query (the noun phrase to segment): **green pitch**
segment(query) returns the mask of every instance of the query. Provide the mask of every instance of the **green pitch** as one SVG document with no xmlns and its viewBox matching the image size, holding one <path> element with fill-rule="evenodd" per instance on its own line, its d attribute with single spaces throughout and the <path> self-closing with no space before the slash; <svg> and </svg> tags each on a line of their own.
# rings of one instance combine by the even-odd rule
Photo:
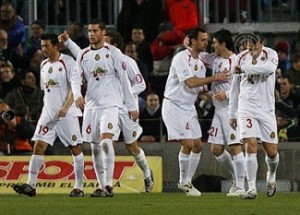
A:
<svg viewBox="0 0 300 215">
<path fill-rule="evenodd" d="M 40 194 L 33 198 L 21 195 L 13 194 L 0 194 L 0 214 L 11 215 L 30 215 L 87 215 L 91 214 L 95 215 L 100 214 L 107 215 L 111 214 L 122 215 L 132 215 L 137 214 L 142 215 L 146 214 L 157 215 L 187 215 L 191 214 L 206 215 L 225 215 L 229 214 L 234 215 L 300 215 L 300 192 L 278 192 L 274 197 L 268 198 L 265 193 L 259 193 L 258 199 L 254 200 L 244 200 L 237 197 L 228 197 L 223 193 L 202 193 L 202 197 L 188 197 L 181 193 L 123 194 L 117 194 L 112 198 L 90 198 L 88 194 L 82 198 L 71 198 L 67 195 L 59 194 Z"/>
</svg>

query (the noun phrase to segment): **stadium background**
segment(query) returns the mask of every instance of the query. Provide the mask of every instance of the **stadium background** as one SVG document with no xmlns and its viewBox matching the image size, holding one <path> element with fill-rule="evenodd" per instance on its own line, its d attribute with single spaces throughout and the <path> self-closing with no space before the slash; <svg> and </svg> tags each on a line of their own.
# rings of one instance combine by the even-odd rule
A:
<svg viewBox="0 0 300 215">
<path fill-rule="evenodd" d="M 288 40 L 299 37 L 300 24 L 299 3 L 295 0 L 291 0 L 287 1 L 281 0 L 276 1 L 276 5 L 273 5 L 274 1 L 269 0 L 225 0 L 221 1 L 215 0 L 199 0 L 194 1 L 197 5 L 199 16 L 199 22 L 210 34 L 222 28 L 226 28 L 236 34 L 254 31 L 259 31 L 263 33 L 266 38 L 267 46 L 273 47 L 276 42 L 280 40 Z M 52 0 L 12 0 L 19 14 L 21 14 L 26 24 L 30 23 L 38 18 L 44 19 L 47 24 L 46 30 L 50 32 L 60 33 L 64 31 L 71 22 L 69 17 L 73 16 L 74 21 L 80 21 L 85 20 L 85 25 L 93 18 L 97 17 L 101 18 L 108 24 L 110 28 L 115 28 L 117 21 L 117 16 L 122 6 L 122 0 L 86 0 L 84 10 L 80 0 L 64 0 L 65 4 L 73 7 L 64 7 L 64 16 L 66 25 L 59 25 L 55 15 L 58 11 L 58 1 Z M 167 142 L 162 138 L 163 141 L 150 143 L 140 143 L 148 156 L 161 156 L 163 161 L 163 192 L 177 191 L 178 173 L 178 163 L 177 156 L 180 146 L 178 142 Z M 300 162 L 300 146 L 299 142 L 279 142 L 280 163 L 277 176 L 280 181 L 278 191 L 299 191 L 298 185 L 300 182 L 300 174 L 299 170 Z M 205 143 L 200 164 L 196 173 L 196 186 L 207 185 L 200 190 L 214 191 L 213 189 L 223 189 L 227 186 L 226 181 L 221 183 L 221 179 L 230 179 L 229 175 L 216 161 L 210 152 L 210 145 Z M 258 177 L 259 183 L 264 180 L 266 172 L 266 166 L 264 160 L 264 156 L 260 147 L 258 158 L 259 162 Z M 117 143 L 116 150 L 116 155 L 128 155 L 122 143 Z M 220 2 L 225 4 L 224 12 L 225 14 L 225 19 L 219 18 L 219 6 Z M 66 155 L 70 153 L 58 144 L 54 144 L 57 150 L 62 155 Z M 85 144 L 84 151 L 86 155 L 90 155 L 89 145 Z M 241 3 L 247 6 L 245 11 L 240 9 Z M 54 19 L 49 19 L 54 13 Z M 223 184 L 223 188 L 219 186 Z"/>
</svg>

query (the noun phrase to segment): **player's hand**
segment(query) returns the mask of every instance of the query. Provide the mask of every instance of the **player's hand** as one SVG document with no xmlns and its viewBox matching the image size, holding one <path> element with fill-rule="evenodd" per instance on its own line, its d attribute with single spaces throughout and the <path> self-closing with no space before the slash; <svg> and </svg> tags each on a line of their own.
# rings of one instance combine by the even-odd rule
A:
<svg viewBox="0 0 300 215">
<path fill-rule="evenodd" d="M 183 44 L 184 47 L 190 50 L 191 50 L 190 41 L 189 37 L 187 35 L 184 39 Z"/>
<path fill-rule="evenodd" d="M 64 108 L 64 107 L 60 109 L 59 108 L 58 117 L 65 117 L 67 115 L 68 109 L 69 108 Z"/>
<path fill-rule="evenodd" d="M 77 107 L 83 110 L 85 105 L 85 103 L 84 98 L 80 96 L 81 97 L 78 97 L 75 101 L 76 107 Z"/>
<path fill-rule="evenodd" d="M 137 120 L 139 116 L 139 112 L 137 111 L 129 111 L 129 117 L 134 121 L 136 121 Z"/>
<path fill-rule="evenodd" d="M 236 130 L 237 126 L 237 120 L 235 119 L 229 119 L 230 126 L 235 130 Z"/>
<path fill-rule="evenodd" d="M 239 74 L 243 73 L 241 69 L 240 65 L 237 65 L 234 69 L 234 74 Z"/>
<path fill-rule="evenodd" d="M 226 82 L 228 81 L 230 76 L 230 72 L 228 70 L 224 70 L 224 71 L 218 73 L 214 75 L 214 77 L 215 81 L 219 81 Z"/>
<path fill-rule="evenodd" d="M 68 40 L 69 38 L 69 36 L 67 32 L 65 30 L 63 33 L 58 36 L 58 38 L 60 42 L 64 42 Z"/>
<path fill-rule="evenodd" d="M 214 95 L 211 97 L 217 101 L 220 101 L 218 102 L 225 100 L 227 97 L 225 92 L 224 91 L 220 91 L 218 92 Z"/>
</svg>

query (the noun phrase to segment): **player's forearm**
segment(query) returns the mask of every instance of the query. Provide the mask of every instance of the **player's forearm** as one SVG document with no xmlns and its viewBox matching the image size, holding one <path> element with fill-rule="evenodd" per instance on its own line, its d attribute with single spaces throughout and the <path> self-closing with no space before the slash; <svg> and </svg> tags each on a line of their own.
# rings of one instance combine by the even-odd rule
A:
<svg viewBox="0 0 300 215">
<path fill-rule="evenodd" d="M 64 43 L 70 51 L 75 58 L 77 58 L 78 54 L 82 51 L 80 47 L 73 41 L 69 38 L 68 40 L 64 42 Z"/>
<path fill-rule="evenodd" d="M 193 88 L 203 86 L 211 83 L 216 80 L 215 76 L 209 76 L 211 77 L 202 78 L 194 77 L 188 78 L 190 79 L 185 80 L 185 83 L 188 87 Z"/>
<path fill-rule="evenodd" d="M 277 67 L 277 65 L 271 62 L 266 62 L 265 64 L 253 65 L 251 64 L 242 66 L 241 69 L 243 71 L 248 74 L 254 74 L 252 75 L 261 74 L 271 74 L 275 72 Z"/>
</svg>

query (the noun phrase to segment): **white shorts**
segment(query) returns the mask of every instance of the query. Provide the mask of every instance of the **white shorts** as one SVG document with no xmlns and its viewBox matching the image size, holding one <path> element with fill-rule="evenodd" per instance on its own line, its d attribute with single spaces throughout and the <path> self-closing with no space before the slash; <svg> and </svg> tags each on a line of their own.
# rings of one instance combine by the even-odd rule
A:
<svg viewBox="0 0 300 215">
<path fill-rule="evenodd" d="M 58 136 L 60 140 L 65 147 L 72 146 L 83 143 L 82 142 L 79 121 L 77 117 L 60 120 L 51 120 L 48 115 L 43 112 L 37 124 L 36 129 L 34 135 L 32 139 L 33 141 L 40 140 L 45 142 L 53 146 L 54 141 L 57 137 Z"/>
<path fill-rule="evenodd" d="M 258 111 L 254 113 L 239 113 L 240 136 L 241 140 L 242 139 L 255 137 L 261 139 L 262 142 L 272 143 L 276 144 L 278 143 L 277 130 L 277 126 L 275 114 L 274 112 L 260 112 Z"/>
<path fill-rule="evenodd" d="M 124 139 L 124 141 L 126 144 L 130 144 L 137 140 L 140 136 L 141 135 L 143 130 L 141 126 L 139 125 L 138 121 L 133 121 L 129 116 L 128 112 L 121 109 L 119 115 L 119 123 L 117 129 L 116 127 L 116 132 L 113 138 L 114 141 L 117 141 L 119 138 L 120 133 L 122 129 L 122 131 Z"/>
<path fill-rule="evenodd" d="M 165 124 L 167 128 L 168 138 L 168 140 L 194 139 L 202 138 L 202 134 L 196 110 L 194 106 L 192 106 L 190 110 L 185 110 L 173 103 L 169 100 L 168 99 L 164 99 L 162 105 L 162 117 Z"/>
<path fill-rule="evenodd" d="M 238 144 L 242 144 L 240 141 L 238 128 L 235 130 L 231 127 L 229 123 L 228 108 L 218 108 L 220 109 L 215 109 L 215 111 L 211 126 L 211 127 L 208 132 L 209 136 L 208 141 L 210 143 L 222 145 L 229 144 L 227 145 Z"/>
<path fill-rule="evenodd" d="M 119 107 L 107 107 L 107 108 L 99 109 L 90 109 L 84 110 L 83 117 L 82 133 L 83 139 L 84 142 L 95 143 L 100 143 L 100 134 L 105 133 L 115 134 L 118 124 Z"/>
</svg>

